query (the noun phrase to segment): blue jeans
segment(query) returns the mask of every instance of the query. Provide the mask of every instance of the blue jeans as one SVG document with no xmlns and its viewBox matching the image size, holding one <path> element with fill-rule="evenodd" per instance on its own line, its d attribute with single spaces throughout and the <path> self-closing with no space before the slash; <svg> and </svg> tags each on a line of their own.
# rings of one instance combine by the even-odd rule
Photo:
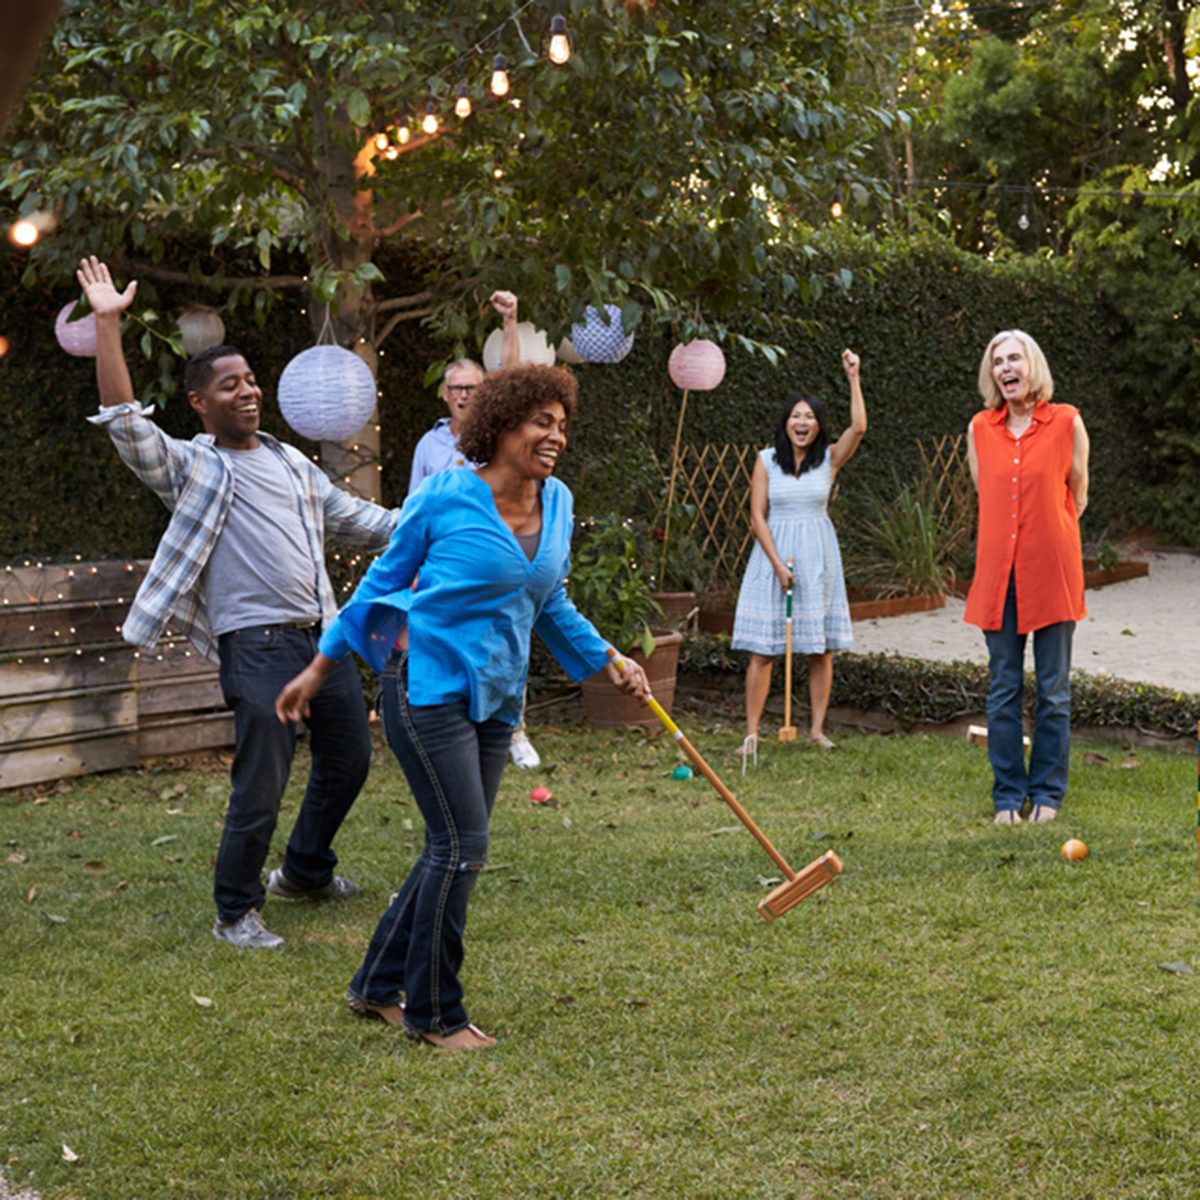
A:
<svg viewBox="0 0 1200 1200">
<path fill-rule="evenodd" d="M 1070 657 L 1075 623 L 1067 620 L 1033 631 L 1036 704 L 1030 758 L 1026 769 L 1022 723 L 1023 666 L 1027 635 L 1018 633 L 1015 573 L 1010 575 L 1001 631 L 984 631 L 989 653 L 988 750 L 994 774 L 993 797 L 995 809 L 1019 811 L 1028 797 L 1032 804 L 1060 808 L 1067 787 L 1070 743 Z"/>
<path fill-rule="evenodd" d="M 273 703 L 281 688 L 313 660 L 321 630 L 276 625 L 242 628 L 219 637 L 220 678 L 225 700 L 234 713 L 236 746 L 231 773 L 232 791 L 216 863 L 214 893 L 220 919 L 228 922 L 264 905 L 265 891 L 261 877 L 293 761 L 296 739 L 295 726 L 278 722 Z M 312 764 L 307 787 L 285 854 L 282 868 L 290 881 L 302 887 L 320 887 L 331 881 L 337 858 L 330 845 L 367 777 L 371 749 L 366 710 L 357 671 L 351 658 L 341 662 L 312 702 L 309 726 Z"/>
<path fill-rule="evenodd" d="M 395 652 L 382 673 L 382 716 L 387 740 L 400 763 L 426 825 L 423 850 L 375 930 L 363 963 L 349 984 L 351 994 L 369 1003 L 385 1005 L 405 1001 L 405 1024 L 418 1031 L 450 1034 L 469 1024 L 459 977 L 464 955 L 463 941 L 469 897 L 488 854 L 488 824 L 508 754 L 513 728 L 499 721 L 472 722 L 466 701 L 428 706 L 410 706 L 407 696 L 407 654 Z"/>
</svg>

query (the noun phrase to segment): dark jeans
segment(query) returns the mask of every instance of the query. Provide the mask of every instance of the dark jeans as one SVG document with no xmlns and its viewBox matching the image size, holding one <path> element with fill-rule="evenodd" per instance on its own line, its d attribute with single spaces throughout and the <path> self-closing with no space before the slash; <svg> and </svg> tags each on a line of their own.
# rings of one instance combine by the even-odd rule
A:
<svg viewBox="0 0 1200 1200">
<path fill-rule="evenodd" d="M 404 772 L 426 826 L 423 851 L 376 928 L 363 963 L 351 981 L 350 993 L 372 1004 L 392 1004 L 404 999 L 406 1024 L 416 1030 L 449 1034 L 469 1024 L 459 975 L 464 955 L 463 941 L 469 896 L 488 853 L 488 824 L 511 742 L 512 727 L 492 719 L 478 724 L 470 720 L 466 702 L 412 707 L 407 698 L 407 655 L 397 651 L 382 674 L 382 714 L 386 737 Z"/>
<path fill-rule="evenodd" d="M 273 706 L 280 689 L 313 660 L 321 631 L 279 625 L 243 628 L 219 638 L 221 686 L 235 719 L 236 749 L 231 773 L 232 792 L 216 863 L 214 893 L 220 919 L 230 922 L 264 905 L 265 891 L 261 877 L 294 756 L 296 733 L 293 724 L 280 724 Z M 312 703 L 309 726 L 312 765 L 306 792 L 285 852 L 283 868 L 289 880 L 302 887 L 320 887 L 331 880 L 337 859 L 330 844 L 366 780 L 370 756 L 370 737 L 358 674 L 351 658 L 343 659 Z"/>
<path fill-rule="evenodd" d="M 1036 702 L 1031 750 L 1027 769 L 1023 745 L 1022 706 L 1024 652 L 1028 635 L 1018 633 L 1015 575 L 1010 575 L 1001 631 L 984 631 L 989 651 L 988 750 L 994 774 L 993 798 L 996 811 L 1021 809 L 1027 796 L 1033 804 L 1060 808 L 1067 788 L 1070 744 L 1070 659 L 1075 622 L 1063 621 L 1033 631 Z"/>
</svg>

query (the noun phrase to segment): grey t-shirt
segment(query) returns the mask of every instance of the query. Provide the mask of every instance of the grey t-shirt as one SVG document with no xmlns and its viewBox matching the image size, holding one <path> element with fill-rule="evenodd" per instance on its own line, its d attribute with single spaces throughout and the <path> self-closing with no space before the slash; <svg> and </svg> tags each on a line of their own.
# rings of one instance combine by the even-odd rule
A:
<svg viewBox="0 0 1200 1200">
<path fill-rule="evenodd" d="M 250 626 L 322 619 L 318 593 L 318 565 L 314 560 L 303 521 L 298 487 L 286 464 L 274 450 L 262 444 L 252 451 L 218 448 L 234 475 L 234 496 L 223 527 L 204 570 L 203 585 L 206 608 L 215 635 Z"/>
</svg>

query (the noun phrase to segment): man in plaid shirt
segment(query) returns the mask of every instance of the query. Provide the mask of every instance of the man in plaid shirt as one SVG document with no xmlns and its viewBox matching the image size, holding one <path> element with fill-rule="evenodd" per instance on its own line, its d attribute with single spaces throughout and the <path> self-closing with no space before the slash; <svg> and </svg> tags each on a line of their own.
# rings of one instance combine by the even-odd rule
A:
<svg viewBox="0 0 1200 1200">
<path fill-rule="evenodd" d="M 357 671 L 349 656 L 315 699 L 309 721 L 313 768 L 281 868 L 270 871 L 265 888 L 261 878 L 294 754 L 295 727 L 278 723 L 273 705 L 280 688 L 312 660 L 323 627 L 338 610 L 323 558 L 326 534 L 379 551 L 386 546 L 399 513 L 341 493 L 303 453 L 258 430 L 263 395 L 245 358 L 231 346 L 214 347 L 188 360 L 183 378 L 188 399 L 206 430 L 188 442 L 164 434 L 136 401 L 121 345 L 120 318 L 136 293 L 136 282 L 118 292 L 105 265 L 92 256 L 76 272 L 97 320 L 97 374 L 102 411 L 90 420 L 105 427 L 122 459 L 173 513 L 123 628 L 124 640 L 149 651 L 170 624 L 183 630 L 201 653 L 219 665 L 222 690 L 235 718 L 236 743 L 230 801 L 215 869 L 216 936 L 240 947 L 275 948 L 284 940 L 265 927 L 260 914 L 267 893 L 290 899 L 349 899 L 360 889 L 334 872 L 333 839 L 368 774 L 370 739 Z"/>
</svg>

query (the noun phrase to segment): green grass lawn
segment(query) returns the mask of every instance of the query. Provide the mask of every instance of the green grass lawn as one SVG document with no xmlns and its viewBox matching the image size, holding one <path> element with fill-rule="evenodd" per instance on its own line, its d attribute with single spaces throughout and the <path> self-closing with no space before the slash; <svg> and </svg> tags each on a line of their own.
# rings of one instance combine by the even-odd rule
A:
<svg viewBox="0 0 1200 1200">
<path fill-rule="evenodd" d="M 552 772 L 506 772 L 493 826 L 492 860 L 473 897 L 466 977 L 472 1019 L 505 1040 L 496 1051 L 448 1057 L 347 1013 L 342 996 L 376 920 L 414 855 L 421 824 L 390 754 L 378 753 L 370 782 L 338 841 L 343 866 L 365 895 L 340 907 L 268 904 L 268 924 L 288 939 L 282 952 L 240 952 L 211 938 L 211 870 L 226 791 L 222 767 L 84 778 L 47 797 L 0 797 L 7 864 L 0 864 L 0 1158 L 12 1183 L 79 1200 L 354 1197 L 1194 1197 L 1200 1190 L 1200 979 L 1162 970 L 1164 962 L 1199 966 L 1193 760 L 1141 750 L 1128 770 L 1113 746 L 1075 746 L 1069 806 L 1052 826 L 993 827 L 986 754 L 961 742 L 922 736 L 844 737 L 833 755 L 769 742 L 745 782 L 734 765 L 735 736 L 689 716 L 684 725 L 795 867 L 833 847 L 845 861 L 844 876 L 769 926 L 754 910 L 776 869 L 703 780 L 673 781 L 673 746 L 632 733 L 535 726 L 535 742 Z M 1085 839 L 1091 858 L 1069 865 L 1058 853 L 1067 835 Z M 550 784 L 557 807 L 531 805 L 530 787 Z M 1089 748 L 1111 761 L 1084 763 Z"/>
</svg>

